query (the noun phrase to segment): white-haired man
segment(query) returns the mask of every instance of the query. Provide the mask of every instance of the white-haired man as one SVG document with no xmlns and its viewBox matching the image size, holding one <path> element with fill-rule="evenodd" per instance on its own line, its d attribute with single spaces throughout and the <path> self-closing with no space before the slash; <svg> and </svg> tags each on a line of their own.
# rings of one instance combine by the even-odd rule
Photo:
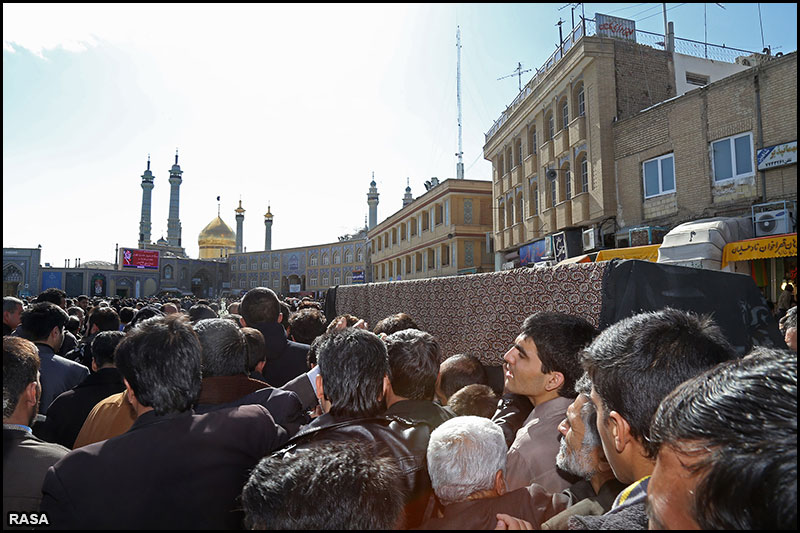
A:
<svg viewBox="0 0 800 533">
<path fill-rule="evenodd" d="M 506 460 L 506 444 L 502 429 L 487 418 L 474 416 L 460 416 L 445 422 L 432 432 L 427 451 L 428 467 L 434 492 L 444 506 L 443 517 L 429 519 L 419 529 L 493 529 L 497 524 L 497 513 L 509 513 L 537 525 L 565 509 L 569 502 L 569 496 L 559 493 L 551 494 L 539 485 L 533 485 L 508 492 L 505 484 Z"/>
</svg>

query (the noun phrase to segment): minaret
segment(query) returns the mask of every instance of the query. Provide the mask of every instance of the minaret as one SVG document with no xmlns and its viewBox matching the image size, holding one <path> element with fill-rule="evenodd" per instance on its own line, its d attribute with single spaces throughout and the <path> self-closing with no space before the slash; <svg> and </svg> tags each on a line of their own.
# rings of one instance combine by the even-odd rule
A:
<svg viewBox="0 0 800 533">
<path fill-rule="evenodd" d="M 377 191 L 376 184 L 374 177 L 374 172 L 372 172 L 372 180 L 370 184 L 370 188 L 367 196 L 368 200 L 369 210 L 369 229 L 374 228 L 377 224 L 377 208 L 379 200 L 378 199 L 379 195 Z"/>
<path fill-rule="evenodd" d="M 413 197 L 411 191 L 410 184 L 410 180 L 411 179 L 407 178 L 407 186 L 405 190 L 405 194 L 403 198 L 403 207 L 407 206 L 413 202 Z"/>
<path fill-rule="evenodd" d="M 271 233 L 273 220 L 273 216 L 270 210 L 270 206 L 268 204 L 268 212 L 264 215 L 265 231 L 265 251 L 271 251 Z"/>
<path fill-rule="evenodd" d="M 235 209 L 236 214 L 235 218 L 236 218 L 237 229 L 236 234 L 236 253 L 242 253 L 243 247 L 243 224 L 245 209 L 242 208 L 241 200 L 240 198 L 238 207 L 239 208 Z"/>
<path fill-rule="evenodd" d="M 150 169 L 150 156 L 148 153 L 147 169 L 141 177 L 142 181 L 141 186 L 143 190 L 140 226 L 140 232 L 138 244 L 138 248 L 143 248 L 150 244 L 151 234 L 151 196 L 154 185 L 153 181 L 154 177 Z"/>
<path fill-rule="evenodd" d="M 181 176 L 182 172 L 178 163 L 178 152 L 176 148 L 175 164 L 171 167 L 169 181 L 171 187 L 169 209 L 167 236 L 168 246 L 181 247 L 181 225 L 179 215 L 179 189 L 182 182 Z"/>
</svg>

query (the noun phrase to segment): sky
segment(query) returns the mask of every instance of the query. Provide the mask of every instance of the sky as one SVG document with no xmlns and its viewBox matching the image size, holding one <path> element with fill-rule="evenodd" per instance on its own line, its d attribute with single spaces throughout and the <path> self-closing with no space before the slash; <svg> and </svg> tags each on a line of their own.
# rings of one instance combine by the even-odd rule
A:
<svg viewBox="0 0 800 533">
<path fill-rule="evenodd" d="M 182 243 L 190 257 L 198 257 L 197 234 L 220 213 L 224 221 L 236 231 L 235 210 L 240 199 L 245 212 L 243 236 L 246 251 L 264 250 L 264 214 L 269 206 L 273 214 L 272 249 L 328 243 L 364 227 L 368 209 L 366 197 L 373 172 L 380 196 L 378 222 L 400 210 L 407 182 L 415 198 L 425 193 L 424 182 L 435 176 L 441 181 L 455 177 L 458 147 L 456 27 L 460 27 L 463 159 L 466 180 L 490 180 L 491 164 L 482 157 L 486 131 L 518 94 L 517 64 L 526 69 L 541 67 L 558 45 L 558 18 L 565 21 L 564 32 L 583 12 L 588 19 L 599 13 L 635 20 L 637 30 L 664 33 L 662 4 L 52 4 L 3 4 L 3 247 L 42 248 L 42 262 L 63 267 L 66 259 L 114 261 L 114 248 L 137 246 L 142 197 L 141 180 L 149 154 L 156 185 L 152 193 L 151 241 L 167 236 L 169 173 L 177 148 L 184 179 L 179 192 Z M 708 4 L 665 4 L 677 37 L 754 51 L 793 52 L 797 47 L 797 4 L 759 4 L 746 3 Z"/>
</svg>

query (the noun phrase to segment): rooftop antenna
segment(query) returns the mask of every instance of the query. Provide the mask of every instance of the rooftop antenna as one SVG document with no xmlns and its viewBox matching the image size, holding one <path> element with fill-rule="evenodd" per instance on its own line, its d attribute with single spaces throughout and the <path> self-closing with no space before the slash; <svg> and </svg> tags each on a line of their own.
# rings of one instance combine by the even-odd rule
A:
<svg viewBox="0 0 800 533">
<path fill-rule="evenodd" d="M 220 196 L 217 196 L 218 208 L 218 217 L 220 217 L 221 216 L 220 211 Z"/>
<path fill-rule="evenodd" d="M 456 35 L 457 41 L 456 45 L 457 49 L 457 94 L 458 116 L 458 151 L 455 155 L 458 157 L 456 177 L 458 179 L 464 179 L 463 151 L 462 148 L 462 117 L 461 94 L 461 83 L 460 60 L 461 41 L 460 40 L 460 27 L 457 25 L 457 33 Z"/>
<path fill-rule="evenodd" d="M 521 63 L 518 62 L 518 66 L 512 74 L 498 78 L 498 81 L 514 76 L 518 76 L 519 80 L 519 92 L 521 92 L 521 75 L 524 73 L 531 72 L 531 69 L 527 69 L 523 70 Z"/>
<path fill-rule="evenodd" d="M 704 55 L 705 59 L 708 59 L 708 45 L 707 40 L 708 42 L 707 33 L 707 3 L 704 3 L 704 50 L 705 48 Z M 720 3 L 716 3 L 714 4 L 723 9 L 726 9 L 724 5 Z"/>
</svg>

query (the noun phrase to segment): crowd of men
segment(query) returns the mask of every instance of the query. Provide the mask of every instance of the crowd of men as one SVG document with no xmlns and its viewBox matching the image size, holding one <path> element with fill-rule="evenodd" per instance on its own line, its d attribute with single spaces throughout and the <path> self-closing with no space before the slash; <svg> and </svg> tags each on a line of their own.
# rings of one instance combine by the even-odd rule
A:
<svg viewBox="0 0 800 533">
<path fill-rule="evenodd" d="M 373 327 L 351 314 L 327 318 L 320 303 L 307 298 L 284 301 L 266 287 L 249 290 L 239 301 L 180 300 L 68 299 L 63 291 L 50 288 L 29 302 L 5 296 L 3 312 L 3 509 L 6 528 L 41 525 L 69 529 L 421 529 L 796 529 L 797 411 L 796 306 L 787 311 L 779 323 L 787 346 L 759 347 L 740 357 L 712 318 L 670 308 L 633 315 L 600 331 L 583 317 L 543 311 L 519 319 L 519 334 L 503 356 L 502 383 L 472 354 L 443 354 L 437 339 L 403 312 L 384 318 Z"/>
</svg>

